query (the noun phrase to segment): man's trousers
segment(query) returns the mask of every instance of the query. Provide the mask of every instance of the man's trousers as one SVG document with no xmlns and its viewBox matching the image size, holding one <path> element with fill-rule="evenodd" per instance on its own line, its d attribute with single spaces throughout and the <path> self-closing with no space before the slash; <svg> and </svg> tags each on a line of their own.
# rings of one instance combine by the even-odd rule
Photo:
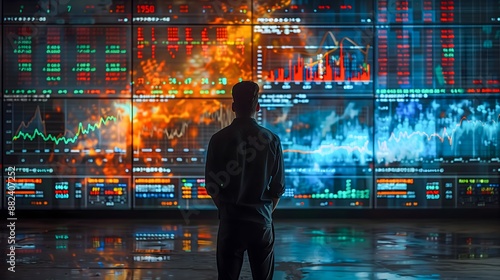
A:
<svg viewBox="0 0 500 280">
<path fill-rule="evenodd" d="M 243 262 L 244 256 L 244 252 L 247 251 L 250 265 L 252 272 L 253 280 L 272 280 L 274 271 L 274 226 L 268 226 L 251 222 L 237 221 L 220 221 L 217 242 L 217 256 L 218 280 L 238 280 Z"/>
</svg>

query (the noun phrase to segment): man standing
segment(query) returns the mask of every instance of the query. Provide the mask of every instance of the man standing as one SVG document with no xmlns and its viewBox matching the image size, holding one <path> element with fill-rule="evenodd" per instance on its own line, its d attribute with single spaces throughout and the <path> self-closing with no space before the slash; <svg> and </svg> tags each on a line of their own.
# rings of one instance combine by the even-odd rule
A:
<svg viewBox="0 0 500 280">
<path fill-rule="evenodd" d="M 279 137 L 267 129 L 257 124 L 255 114 L 261 109 L 258 101 L 259 85 L 250 81 L 243 81 L 234 85 L 232 89 L 233 102 L 232 108 L 236 115 L 231 124 L 213 135 L 209 143 L 206 160 L 205 179 L 206 189 L 217 207 L 220 222 L 217 240 L 217 264 L 219 280 L 237 280 L 240 274 L 245 250 L 247 251 L 253 279 L 271 280 L 274 272 L 274 230 L 272 218 L 272 214 L 285 190 L 284 185 L 283 155 Z"/>
</svg>

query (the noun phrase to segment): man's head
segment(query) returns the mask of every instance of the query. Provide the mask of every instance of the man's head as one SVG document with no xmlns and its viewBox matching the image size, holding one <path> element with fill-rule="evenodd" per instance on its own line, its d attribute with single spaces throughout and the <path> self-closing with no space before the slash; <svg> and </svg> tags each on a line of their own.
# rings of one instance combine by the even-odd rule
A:
<svg viewBox="0 0 500 280">
<path fill-rule="evenodd" d="M 233 102 L 232 109 L 236 113 L 237 117 L 242 116 L 251 116 L 260 110 L 260 106 L 258 102 L 259 85 L 257 83 L 250 81 L 243 81 L 235 84 L 232 89 Z"/>
</svg>

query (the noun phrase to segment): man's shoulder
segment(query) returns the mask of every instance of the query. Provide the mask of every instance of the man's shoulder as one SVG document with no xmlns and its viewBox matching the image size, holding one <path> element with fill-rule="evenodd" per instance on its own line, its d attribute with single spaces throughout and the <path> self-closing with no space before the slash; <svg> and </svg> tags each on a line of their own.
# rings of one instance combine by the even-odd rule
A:
<svg viewBox="0 0 500 280">
<path fill-rule="evenodd" d="M 229 133 L 230 135 L 231 125 L 229 125 L 225 127 L 214 133 L 211 137 L 211 139 L 214 139 L 223 138 Z"/>
<path fill-rule="evenodd" d="M 278 135 L 271 130 L 261 125 L 256 122 L 253 123 L 249 125 L 251 126 L 247 126 L 248 131 L 254 131 L 250 133 L 253 133 L 258 132 L 259 135 L 266 137 L 273 142 L 280 142 L 280 139 Z M 231 124 L 227 126 L 214 133 L 211 138 L 214 140 L 220 139 L 221 138 L 225 139 L 229 136 L 233 136 L 237 131 L 241 132 L 241 128 L 237 125 Z"/>
<path fill-rule="evenodd" d="M 270 139 L 274 141 L 278 141 L 279 143 L 280 139 L 279 136 L 271 130 L 263 126 L 259 125 L 258 125 L 260 129 L 260 134 L 265 135 L 270 138 Z"/>
</svg>

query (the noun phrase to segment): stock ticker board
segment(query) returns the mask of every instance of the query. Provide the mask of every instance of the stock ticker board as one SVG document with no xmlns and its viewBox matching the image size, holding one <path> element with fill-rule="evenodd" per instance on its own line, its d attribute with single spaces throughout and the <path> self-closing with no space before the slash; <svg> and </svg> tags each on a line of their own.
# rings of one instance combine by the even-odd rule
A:
<svg viewBox="0 0 500 280">
<path fill-rule="evenodd" d="M 5 191 L 7 170 L 16 169 L 15 195 L 17 209 L 216 209 L 205 189 L 204 176 L 205 153 L 211 135 L 231 123 L 234 117 L 231 107 L 231 86 L 240 80 L 254 80 L 261 86 L 258 122 L 276 133 L 281 138 L 285 161 L 286 189 L 279 208 L 286 209 L 498 208 L 500 176 L 500 1 L 423 0 L 419 1 L 381 0 L 191 1 L 184 0 L 36 1 L 3 1 L 2 10 L 1 127 L 1 151 Z"/>
</svg>

